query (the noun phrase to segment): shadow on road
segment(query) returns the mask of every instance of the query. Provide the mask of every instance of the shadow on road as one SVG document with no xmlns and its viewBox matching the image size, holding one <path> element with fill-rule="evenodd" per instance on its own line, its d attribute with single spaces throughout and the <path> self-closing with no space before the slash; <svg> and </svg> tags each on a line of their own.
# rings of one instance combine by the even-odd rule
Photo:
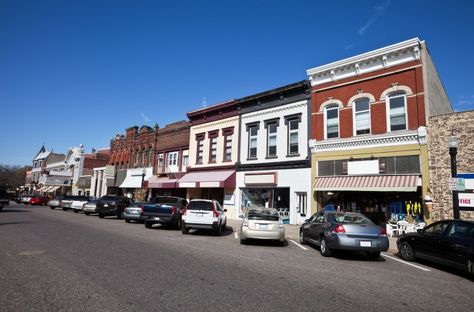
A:
<svg viewBox="0 0 474 312">
<path fill-rule="evenodd" d="M 0 222 L 0 226 L 7 225 L 11 225 L 26 224 L 33 223 L 31 222 L 25 221 L 21 222 L 23 221 L 19 221 L 17 222 Z"/>
<path fill-rule="evenodd" d="M 191 229 L 188 235 L 205 236 L 216 236 L 213 231 L 214 230 L 196 229 Z M 232 227 L 231 226 L 227 226 L 225 231 L 222 232 L 220 236 L 227 236 L 231 235 L 234 231 Z"/>
<path fill-rule="evenodd" d="M 277 246 L 280 247 L 284 247 L 288 246 L 288 242 L 286 239 L 283 243 L 283 244 L 278 241 L 266 240 L 251 239 L 247 239 L 245 242 L 245 245 L 253 246 L 266 247 L 273 247 Z"/>
<path fill-rule="evenodd" d="M 18 212 L 31 212 L 31 210 L 25 210 L 13 209 L 9 209 L 4 207 L 2 213 Z"/>
</svg>

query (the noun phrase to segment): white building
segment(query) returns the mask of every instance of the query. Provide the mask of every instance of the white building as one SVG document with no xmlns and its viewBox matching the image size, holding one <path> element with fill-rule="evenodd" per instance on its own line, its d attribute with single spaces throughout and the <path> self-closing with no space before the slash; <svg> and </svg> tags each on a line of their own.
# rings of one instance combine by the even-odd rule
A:
<svg viewBox="0 0 474 312">
<path fill-rule="evenodd" d="M 235 219 L 248 208 L 258 206 L 262 207 L 277 208 L 285 223 L 300 224 L 309 217 L 309 197 L 311 193 L 311 168 L 310 155 L 308 147 L 310 101 L 309 86 L 306 80 L 238 100 L 240 107 L 239 159 L 237 163 L 235 213 Z"/>
</svg>

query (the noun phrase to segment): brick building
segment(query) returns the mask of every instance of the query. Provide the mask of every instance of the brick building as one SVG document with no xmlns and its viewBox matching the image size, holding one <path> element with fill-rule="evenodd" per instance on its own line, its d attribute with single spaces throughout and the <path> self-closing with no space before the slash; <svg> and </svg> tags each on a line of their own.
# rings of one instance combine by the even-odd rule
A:
<svg viewBox="0 0 474 312">
<path fill-rule="evenodd" d="M 451 176 L 450 158 L 448 141 L 452 135 L 457 138 L 458 142 L 457 167 L 458 176 L 465 178 L 465 182 L 466 190 L 458 194 L 460 201 L 461 209 L 470 209 L 470 211 L 465 211 L 461 210 L 460 218 L 474 220 L 474 142 L 473 138 L 474 128 L 474 111 L 459 112 L 434 116 L 430 117 L 428 121 L 428 144 L 430 160 L 429 162 L 430 180 L 430 191 L 428 195 L 432 197 L 432 218 L 434 221 L 453 218 L 453 202 L 452 193 L 448 187 L 448 180 Z"/>
<path fill-rule="evenodd" d="M 452 112 L 451 106 L 424 42 L 416 38 L 312 69 L 307 71 L 312 87 L 312 139 L 309 143 L 312 151 L 313 197 L 313 211 L 328 205 L 340 206 L 346 210 L 364 213 L 377 222 L 409 213 L 420 219 L 429 217 L 422 208 L 424 196 L 428 193 L 429 182 L 428 149 L 426 143 L 426 124 L 429 116 Z"/>
</svg>

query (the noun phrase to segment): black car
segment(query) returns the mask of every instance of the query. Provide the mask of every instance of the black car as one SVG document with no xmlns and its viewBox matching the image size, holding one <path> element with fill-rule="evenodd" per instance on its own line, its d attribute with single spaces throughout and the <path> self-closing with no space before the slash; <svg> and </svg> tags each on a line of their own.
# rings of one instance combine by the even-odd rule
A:
<svg viewBox="0 0 474 312">
<path fill-rule="evenodd" d="M 398 238 L 397 243 L 398 250 L 401 257 L 406 260 L 411 261 L 419 258 L 434 262 L 461 270 L 467 271 L 474 275 L 474 222 L 461 220 L 442 220 L 434 223 L 415 233 L 410 233 L 404 234 Z"/>
<path fill-rule="evenodd" d="M 96 211 L 99 217 L 103 218 L 106 216 L 115 216 L 119 219 L 122 219 L 122 214 L 124 209 L 134 201 L 128 197 L 109 195 L 105 195 L 99 199 L 99 200 L 96 204 Z"/>
</svg>

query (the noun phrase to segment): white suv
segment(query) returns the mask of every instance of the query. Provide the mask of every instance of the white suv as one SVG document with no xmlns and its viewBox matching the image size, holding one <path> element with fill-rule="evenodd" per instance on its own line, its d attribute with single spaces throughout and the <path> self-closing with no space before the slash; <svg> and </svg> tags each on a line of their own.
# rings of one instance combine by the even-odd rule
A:
<svg viewBox="0 0 474 312">
<path fill-rule="evenodd" d="M 190 229 L 212 229 L 219 236 L 226 228 L 226 217 L 224 213 L 227 209 L 222 209 L 221 205 L 215 200 L 195 199 L 190 201 L 186 208 L 182 214 L 182 233 L 187 234 Z"/>
</svg>

